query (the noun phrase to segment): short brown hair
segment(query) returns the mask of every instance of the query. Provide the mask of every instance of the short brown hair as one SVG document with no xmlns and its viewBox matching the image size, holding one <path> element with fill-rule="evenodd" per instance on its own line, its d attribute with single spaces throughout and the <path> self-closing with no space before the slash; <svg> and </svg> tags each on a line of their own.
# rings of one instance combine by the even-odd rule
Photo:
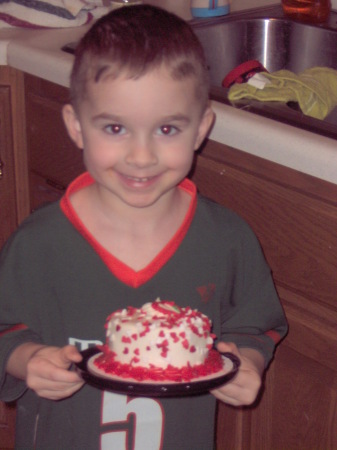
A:
<svg viewBox="0 0 337 450">
<path fill-rule="evenodd" d="M 194 77 L 197 81 L 197 95 L 203 105 L 207 104 L 209 92 L 209 80 L 206 62 L 202 46 L 189 25 L 177 16 L 162 9 L 148 5 L 137 5 L 128 7 L 123 7 L 111 12 L 97 21 L 81 40 L 75 51 L 75 61 L 72 69 L 70 90 L 72 102 L 76 110 L 79 101 L 85 97 L 87 81 L 93 81 L 98 82 L 103 73 L 112 68 L 117 72 L 126 70 L 130 78 L 136 78 L 163 64 L 169 67 L 173 78 L 180 79 L 187 77 Z"/>
</svg>

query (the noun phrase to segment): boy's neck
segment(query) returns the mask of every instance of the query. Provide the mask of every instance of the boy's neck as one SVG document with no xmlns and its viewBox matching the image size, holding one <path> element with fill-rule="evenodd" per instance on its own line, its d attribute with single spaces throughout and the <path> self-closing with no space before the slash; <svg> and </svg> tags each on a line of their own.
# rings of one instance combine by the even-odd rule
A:
<svg viewBox="0 0 337 450">
<path fill-rule="evenodd" d="M 182 225 L 188 212 L 191 201 L 191 196 L 183 190 L 178 187 L 173 190 L 165 201 L 157 203 L 152 207 L 140 208 L 121 208 L 117 209 L 110 204 L 106 204 L 97 194 L 95 186 L 91 185 L 73 195 L 71 199 L 72 204 L 77 214 L 89 232 L 106 250 L 133 270 L 138 271 L 150 264 L 153 260 L 173 238 Z"/>
<path fill-rule="evenodd" d="M 134 207 L 118 202 L 106 200 L 105 196 L 98 190 L 95 185 L 92 185 L 91 200 L 92 204 L 96 209 L 101 218 L 114 225 L 114 227 L 119 226 L 123 229 L 144 231 L 154 229 L 166 222 L 177 215 L 180 216 L 179 211 L 186 211 L 186 203 L 189 203 L 190 197 L 178 187 L 172 190 L 157 202 L 152 205 L 144 207 Z"/>
</svg>

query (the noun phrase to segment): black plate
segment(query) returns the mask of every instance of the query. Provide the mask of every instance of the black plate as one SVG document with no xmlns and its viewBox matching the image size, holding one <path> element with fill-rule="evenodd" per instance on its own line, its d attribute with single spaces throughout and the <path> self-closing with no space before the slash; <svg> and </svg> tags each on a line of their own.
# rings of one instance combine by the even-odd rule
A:
<svg viewBox="0 0 337 450">
<path fill-rule="evenodd" d="M 226 352 L 221 354 L 224 362 L 224 368 L 218 373 L 186 382 L 168 382 L 164 383 L 160 382 L 146 381 L 139 382 L 135 380 L 122 378 L 115 376 L 106 374 L 93 366 L 92 362 L 101 352 L 99 348 L 93 347 L 81 352 L 83 360 L 76 365 L 83 379 L 88 383 L 100 389 L 112 391 L 118 393 L 135 396 L 152 397 L 169 397 L 195 395 L 200 395 L 227 383 L 233 379 L 237 373 L 240 365 L 240 361 L 234 354 Z"/>
</svg>

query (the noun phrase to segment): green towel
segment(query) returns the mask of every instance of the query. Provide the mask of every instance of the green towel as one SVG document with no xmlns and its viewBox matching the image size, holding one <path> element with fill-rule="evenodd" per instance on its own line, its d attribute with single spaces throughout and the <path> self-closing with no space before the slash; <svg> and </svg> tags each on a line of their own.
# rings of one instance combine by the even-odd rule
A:
<svg viewBox="0 0 337 450">
<path fill-rule="evenodd" d="M 276 101 L 286 103 L 290 101 L 298 102 L 301 109 L 304 114 L 318 119 L 324 119 L 332 110 L 337 104 L 337 70 L 324 67 L 315 67 L 306 70 L 297 75 L 290 71 L 286 70 L 282 70 L 271 73 L 262 73 L 272 82 L 266 85 L 262 90 L 246 83 L 242 84 L 235 84 L 230 88 L 228 96 L 229 100 L 233 101 L 245 98 L 254 99 L 261 101 Z"/>
</svg>

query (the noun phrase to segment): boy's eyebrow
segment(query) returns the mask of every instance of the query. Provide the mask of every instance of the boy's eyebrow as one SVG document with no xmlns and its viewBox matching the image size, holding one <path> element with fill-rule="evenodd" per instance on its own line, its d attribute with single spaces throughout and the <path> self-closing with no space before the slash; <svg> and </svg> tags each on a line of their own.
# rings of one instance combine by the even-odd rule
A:
<svg viewBox="0 0 337 450">
<path fill-rule="evenodd" d="M 158 122 L 164 123 L 173 121 L 178 122 L 183 122 L 187 124 L 192 120 L 187 116 L 183 114 L 174 114 L 172 115 L 166 116 L 158 118 Z M 123 122 L 123 118 L 117 115 L 106 113 L 101 113 L 92 117 L 92 121 L 107 120 L 105 121 Z"/>
<path fill-rule="evenodd" d="M 107 113 L 101 113 L 92 117 L 93 122 L 94 121 L 103 120 L 108 120 L 117 122 L 122 120 L 122 118 L 116 115 L 111 114 Z"/>
<path fill-rule="evenodd" d="M 189 123 L 191 120 L 189 117 L 183 114 L 175 114 L 177 115 L 172 115 L 164 117 L 160 119 L 162 122 L 169 121 L 169 122 L 174 121 Z"/>
</svg>

